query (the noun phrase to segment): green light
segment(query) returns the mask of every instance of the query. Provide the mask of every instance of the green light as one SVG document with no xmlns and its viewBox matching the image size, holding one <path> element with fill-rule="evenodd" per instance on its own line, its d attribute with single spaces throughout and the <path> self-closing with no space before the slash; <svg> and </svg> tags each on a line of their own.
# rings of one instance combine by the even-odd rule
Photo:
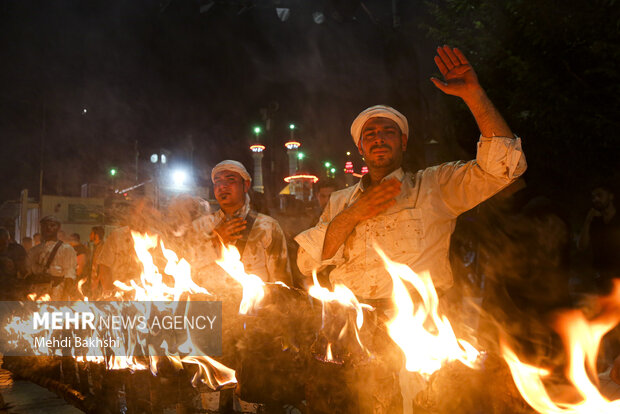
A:
<svg viewBox="0 0 620 414">
<path fill-rule="evenodd" d="M 335 173 L 336 171 L 336 169 L 334 168 L 332 168 L 330 169 L 331 173 Z"/>
<path fill-rule="evenodd" d="M 292 131 L 293 130 L 296 128 L 295 124 L 290 124 L 289 127 Z"/>
<path fill-rule="evenodd" d="M 112 176 L 115 176 L 117 174 L 117 170 L 114 168 L 113 168 L 109 170 L 109 174 Z"/>
<path fill-rule="evenodd" d="M 259 134 L 261 132 L 261 128 L 257 126 L 255 127 L 254 128 L 254 132 L 255 134 Z"/>
<path fill-rule="evenodd" d="M 331 167 L 331 163 L 330 162 L 326 162 L 325 161 L 324 166 L 327 168 Z"/>
<path fill-rule="evenodd" d="M 297 156 L 299 160 L 302 160 L 305 156 L 305 154 L 301 152 L 299 152 Z"/>
</svg>

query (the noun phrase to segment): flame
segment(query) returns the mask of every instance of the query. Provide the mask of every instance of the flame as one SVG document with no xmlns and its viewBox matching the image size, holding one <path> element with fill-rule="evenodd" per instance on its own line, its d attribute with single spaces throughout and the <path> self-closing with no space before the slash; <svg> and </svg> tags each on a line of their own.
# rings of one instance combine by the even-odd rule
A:
<svg viewBox="0 0 620 414">
<path fill-rule="evenodd" d="M 233 245 L 227 246 L 222 245 L 222 257 L 215 262 L 230 275 L 234 279 L 243 286 L 242 300 L 240 306 L 239 313 L 244 315 L 251 314 L 258 310 L 265 295 L 264 287 L 265 283 L 259 276 L 245 273 L 244 266 L 240 259 L 240 255 L 237 249 Z"/>
<path fill-rule="evenodd" d="M 393 290 L 392 299 L 395 305 L 395 316 L 386 323 L 389 335 L 405 354 L 406 360 L 406 369 L 411 372 L 417 372 L 427 377 L 441 368 L 444 363 L 457 360 L 470 367 L 475 367 L 480 353 L 469 343 L 461 339 L 457 339 L 449 321 L 445 316 L 440 316 L 438 310 L 439 300 L 431 278 L 427 271 L 418 276 L 408 266 L 391 261 L 376 244 L 375 249 L 385 262 L 385 266 L 393 281 Z M 411 284 L 415 289 L 422 299 L 422 304 L 416 308 L 406 287 L 403 280 Z M 425 327 L 430 325 L 431 331 Z"/>
<path fill-rule="evenodd" d="M 620 280 L 615 280 L 613 293 L 601 300 L 602 312 L 594 319 L 588 320 L 580 310 L 571 310 L 562 312 L 557 315 L 553 324 L 554 329 L 562 339 L 567 356 L 566 377 L 574 388 L 581 400 L 576 403 L 570 403 L 558 401 L 550 396 L 543 381 L 549 374 L 549 370 L 526 364 L 522 362 L 503 338 L 501 344 L 502 354 L 510 369 L 515 383 L 522 396 L 530 406 L 540 413 L 587 414 L 593 413 L 602 414 L 620 413 L 620 399 L 611 402 L 603 396 L 590 378 L 590 375 L 596 376 L 596 359 L 603 336 L 620 323 Z"/>
<path fill-rule="evenodd" d="M 331 343 L 328 343 L 326 351 L 326 361 L 334 361 L 334 360 L 331 348 Z"/>
<path fill-rule="evenodd" d="M 357 344 L 368 354 L 370 353 L 360 340 L 359 331 L 363 325 L 364 320 L 363 313 L 364 309 L 373 310 L 372 306 L 366 304 L 360 303 L 354 293 L 344 285 L 340 284 L 336 284 L 333 291 L 321 286 L 317 277 L 316 272 L 313 272 L 313 284 L 308 291 L 309 295 L 321 301 L 322 305 L 322 318 L 323 328 L 330 323 L 331 316 L 326 305 L 335 304 L 346 309 L 350 309 L 355 311 L 355 323 L 352 328 Z M 350 329 L 349 319 L 347 318 L 337 337 L 338 340 L 342 340 Z M 335 361 L 332 354 L 331 346 L 332 344 L 328 342 L 325 359 L 327 362 Z"/>
<path fill-rule="evenodd" d="M 82 301 L 74 302 L 70 307 L 64 306 L 58 308 L 48 305 L 42 305 L 41 312 L 91 312 L 99 315 L 107 312 L 121 316 L 126 299 L 132 301 L 130 305 L 136 307 L 135 311 L 149 318 L 155 302 L 163 302 L 165 309 L 175 310 L 182 300 L 188 300 L 188 294 L 210 294 L 206 289 L 194 283 L 191 277 L 191 267 L 185 259 L 179 259 L 175 252 L 166 248 L 162 240 L 159 244 L 164 257 L 167 261 L 164 271 L 160 272 L 150 252 L 158 246 L 158 237 L 153 235 L 143 234 L 131 231 L 135 252 L 144 269 L 138 277 L 126 283 L 117 280 L 113 283 L 119 290 L 113 295 L 124 302 L 109 302 L 109 306 L 104 310 L 98 308 L 84 296 Z M 157 363 L 164 359 L 169 360 L 179 370 L 185 365 L 196 365 L 198 369 L 191 382 L 196 386 L 202 383 L 215 390 L 232 387 L 236 384 L 235 371 L 204 354 L 192 341 L 188 326 L 186 342 L 177 348 L 185 355 L 169 352 L 167 343 L 163 342 L 162 349 L 167 356 L 152 356 L 158 352 L 149 344 L 149 358 L 133 356 L 133 351 L 136 347 L 144 349 L 145 345 L 139 328 L 134 330 L 135 335 L 129 335 L 126 342 L 123 338 L 122 332 L 111 329 L 106 334 L 119 339 L 119 346 L 111 346 L 106 349 L 88 348 L 80 355 L 73 355 L 77 361 L 104 364 L 108 370 L 128 369 L 133 371 L 150 369 L 153 374 L 157 374 Z M 15 342 L 21 339 L 27 339 L 27 343 L 34 344 L 33 337 L 44 335 L 46 340 L 51 338 L 52 332 L 42 328 L 35 331 L 31 319 L 23 320 L 15 318 L 4 328 L 12 335 L 16 336 Z M 47 294 L 41 296 L 34 293 L 28 295 L 29 300 L 49 301 L 51 297 Z M 51 352 L 44 344 L 32 350 L 35 354 L 47 355 Z M 91 338 L 101 336 L 100 332 L 92 332 Z M 77 285 L 81 294 L 84 280 Z M 171 277 L 164 279 L 164 274 Z M 171 279 L 172 283 L 165 283 Z"/>
</svg>

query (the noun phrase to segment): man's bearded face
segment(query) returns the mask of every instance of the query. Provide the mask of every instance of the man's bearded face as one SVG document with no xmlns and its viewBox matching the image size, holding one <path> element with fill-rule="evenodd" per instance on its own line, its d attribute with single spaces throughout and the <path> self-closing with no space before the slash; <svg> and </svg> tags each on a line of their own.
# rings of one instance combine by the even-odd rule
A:
<svg viewBox="0 0 620 414">
<path fill-rule="evenodd" d="M 229 207 L 242 206 L 245 201 L 245 194 L 249 188 L 249 187 L 239 173 L 227 170 L 223 170 L 214 175 L 214 194 L 220 206 Z"/>
<path fill-rule="evenodd" d="M 378 117 L 370 119 L 364 124 L 359 145 L 359 150 L 370 169 L 375 168 L 388 168 L 395 169 L 401 166 L 403 153 L 406 148 L 407 140 L 407 136 L 402 133 L 396 122 L 387 118 Z"/>
<path fill-rule="evenodd" d="M 613 195 L 607 190 L 603 188 L 597 188 L 592 191 L 592 204 L 595 209 L 599 211 L 603 211 L 609 206 L 613 199 Z"/>
<path fill-rule="evenodd" d="M 58 233 L 60 229 L 60 224 L 54 221 L 47 221 L 47 220 L 41 223 L 41 233 L 44 239 L 50 239 L 56 237 L 57 237 Z"/>
</svg>

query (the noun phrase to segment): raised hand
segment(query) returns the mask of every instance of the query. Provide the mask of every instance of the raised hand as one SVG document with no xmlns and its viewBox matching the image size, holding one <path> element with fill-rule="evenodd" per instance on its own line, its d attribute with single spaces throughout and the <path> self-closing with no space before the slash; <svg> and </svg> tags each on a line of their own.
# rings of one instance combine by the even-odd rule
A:
<svg viewBox="0 0 620 414">
<path fill-rule="evenodd" d="M 480 90 L 480 85 L 476 74 L 473 68 L 464 55 L 458 48 L 452 48 L 446 45 L 437 49 L 438 55 L 433 58 L 445 81 L 432 77 L 431 80 L 437 88 L 447 94 L 464 98 L 471 94 Z"/>
<path fill-rule="evenodd" d="M 224 244 L 227 245 L 241 238 L 242 237 L 241 233 L 246 227 L 246 221 L 242 218 L 235 218 L 228 221 L 222 221 L 214 230 L 219 236 Z"/>
</svg>

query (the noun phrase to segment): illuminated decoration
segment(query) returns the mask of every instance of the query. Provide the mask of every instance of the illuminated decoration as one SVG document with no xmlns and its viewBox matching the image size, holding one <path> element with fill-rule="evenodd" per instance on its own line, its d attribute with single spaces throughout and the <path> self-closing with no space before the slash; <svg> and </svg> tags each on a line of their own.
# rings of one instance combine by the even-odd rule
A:
<svg viewBox="0 0 620 414">
<path fill-rule="evenodd" d="M 294 175 L 283 178 L 285 182 L 289 183 L 293 180 L 311 180 L 313 184 L 314 183 L 315 183 L 320 179 L 316 176 L 312 175 L 301 174 L 297 174 L 299 175 Z"/>
<path fill-rule="evenodd" d="M 301 145 L 302 144 L 296 141 L 289 141 L 284 144 L 287 149 L 291 150 L 298 149 Z"/>
<path fill-rule="evenodd" d="M 261 129 L 259 126 L 257 126 L 255 127 L 254 128 L 254 133 L 258 135 L 259 133 L 260 135 Z"/>
<path fill-rule="evenodd" d="M 303 159 L 305 156 L 306 155 L 302 152 L 300 152 L 297 154 L 297 158 L 300 160 L 304 160 Z"/>
<path fill-rule="evenodd" d="M 260 193 L 264 193 L 264 191 L 262 165 L 263 152 L 266 147 L 260 144 L 255 144 L 250 146 L 250 150 L 252 151 L 252 156 L 254 163 L 254 172 L 252 185 L 252 189 L 256 192 Z"/>
<path fill-rule="evenodd" d="M 345 167 L 344 172 L 347 174 L 353 174 L 354 172 L 353 165 L 352 161 L 348 161 L 345 163 Z"/>
<path fill-rule="evenodd" d="M 325 168 L 329 168 L 331 167 L 331 163 L 328 161 L 324 163 Z"/>
<path fill-rule="evenodd" d="M 109 171 L 109 174 L 112 176 L 116 176 L 117 172 L 117 169 L 113 168 L 112 167 Z"/>
<path fill-rule="evenodd" d="M 361 170 L 361 174 L 364 175 L 364 174 L 368 173 L 368 168 L 367 166 L 363 166 Z"/>
<path fill-rule="evenodd" d="M 295 124 L 290 124 L 289 127 L 292 131 L 293 130 L 295 129 Z"/>
<path fill-rule="evenodd" d="M 350 156 L 351 154 L 350 150 L 349 152 L 348 150 L 346 153 L 347 156 Z"/>
<path fill-rule="evenodd" d="M 330 171 L 333 175 L 336 171 L 336 169 L 335 168 L 331 168 Z"/>
<path fill-rule="evenodd" d="M 165 154 L 161 154 L 160 160 L 161 164 L 166 164 L 167 160 L 167 158 Z"/>
<path fill-rule="evenodd" d="M 363 175 L 362 174 L 354 173 L 351 175 L 356 178 L 361 178 Z"/>
<path fill-rule="evenodd" d="M 159 159 L 159 158 L 158 154 L 152 154 L 150 157 L 150 162 L 153 163 L 157 163 Z"/>
</svg>

